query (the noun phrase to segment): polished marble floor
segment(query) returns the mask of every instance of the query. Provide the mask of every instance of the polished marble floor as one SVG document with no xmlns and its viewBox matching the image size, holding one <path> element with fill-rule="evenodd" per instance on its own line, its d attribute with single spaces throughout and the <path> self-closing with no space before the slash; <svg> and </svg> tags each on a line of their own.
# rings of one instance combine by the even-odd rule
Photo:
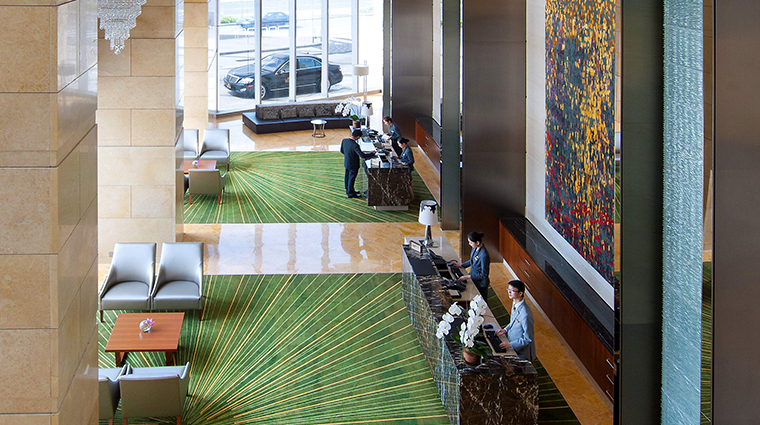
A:
<svg viewBox="0 0 760 425">
<path fill-rule="evenodd" d="M 425 227 L 417 223 L 300 223 L 296 224 L 201 224 L 185 225 L 184 241 L 201 241 L 205 243 L 205 274 L 285 274 L 401 272 L 400 241 L 406 236 L 422 236 Z M 535 308 L 537 352 L 540 359 L 582 424 L 612 424 L 612 407 L 582 370 L 549 322 Z M 341 140 L 348 135 L 348 129 L 327 130 L 325 139 L 312 139 L 311 130 L 263 135 L 255 135 L 243 125 L 240 116 L 218 119 L 212 125 L 230 129 L 232 151 L 272 150 L 293 151 L 325 150 L 337 151 Z M 436 171 L 420 149 L 415 147 L 415 167 L 434 194 L 439 183 Z M 513 278 L 505 265 L 493 264 L 491 271 L 492 285 L 507 306 L 508 298 L 506 292 L 507 282 Z M 459 246 L 459 231 L 441 231 L 440 226 L 433 226 L 433 234 L 446 236 L 454 248 Z M 101 264 L 99 270 L 101 283 L 108 268 L 108 264 Z"/>
</svg>

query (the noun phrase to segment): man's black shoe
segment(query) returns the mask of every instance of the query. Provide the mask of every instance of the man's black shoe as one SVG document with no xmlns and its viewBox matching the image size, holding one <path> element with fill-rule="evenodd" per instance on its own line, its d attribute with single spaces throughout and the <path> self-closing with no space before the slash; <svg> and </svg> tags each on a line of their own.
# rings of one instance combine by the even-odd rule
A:
<svg viewBox="0 0 760 425">
<path fill-rule="evenodd" d="M 351 194 L 346 196 L 349 198 L 360 198 L 360 195 L 358 194 Z"/>
</svg>

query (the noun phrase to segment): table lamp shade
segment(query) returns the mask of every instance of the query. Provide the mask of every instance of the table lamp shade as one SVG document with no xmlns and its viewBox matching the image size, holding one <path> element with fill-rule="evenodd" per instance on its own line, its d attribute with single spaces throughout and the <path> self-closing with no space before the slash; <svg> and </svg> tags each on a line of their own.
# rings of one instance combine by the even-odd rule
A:
<svg viewBox="0 0 760 425">
<path fill-rule="evenodd" d="M 424 200 L 420 202 L 419 223 L 421 224 L 431 226 L 439 223 L 438 217 L 437 210 L 438 205 L 436 201 L 432 200 Z"/>
<path fill-rule="evenodd" d="M 366 102 L 364 102 L 361 109 L 361 115 L 364 116 L 372 116 L 373 114 L 373 110 L 372 103 Z"/>
<path fill-rule="evenodd" d="M 365 76 L 369 75 L 369 67 L 370 66 L 366 65 L 355 64 L 354 66 L 353 64 L 353 74 L 356 76 Z"/>
</svg>

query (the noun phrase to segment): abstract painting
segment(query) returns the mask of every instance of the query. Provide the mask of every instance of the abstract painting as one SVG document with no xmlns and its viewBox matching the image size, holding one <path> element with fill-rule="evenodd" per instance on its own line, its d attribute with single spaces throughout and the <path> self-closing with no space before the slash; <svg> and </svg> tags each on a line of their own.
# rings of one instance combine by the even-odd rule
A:
<svg viewBox="0 0 760 425">
<path fill-rule="evenodd" d="M 614 239 L 614 100 L 615 0 L 546 0 L 546 219 L 608 282 L 613 283 Z"/>
</svg>

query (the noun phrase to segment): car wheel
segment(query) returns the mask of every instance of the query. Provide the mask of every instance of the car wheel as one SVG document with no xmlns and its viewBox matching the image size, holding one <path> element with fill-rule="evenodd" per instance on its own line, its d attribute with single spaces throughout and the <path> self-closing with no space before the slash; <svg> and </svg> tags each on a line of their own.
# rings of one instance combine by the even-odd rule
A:
<svg viewBox="0 0 760 425">
<path fill-rule="evenodd" d="M 269 93 L 269 90 L 266 84 L 261 84 L 260 91 L 260 99 L 265 99 Z"/>
</svg>

